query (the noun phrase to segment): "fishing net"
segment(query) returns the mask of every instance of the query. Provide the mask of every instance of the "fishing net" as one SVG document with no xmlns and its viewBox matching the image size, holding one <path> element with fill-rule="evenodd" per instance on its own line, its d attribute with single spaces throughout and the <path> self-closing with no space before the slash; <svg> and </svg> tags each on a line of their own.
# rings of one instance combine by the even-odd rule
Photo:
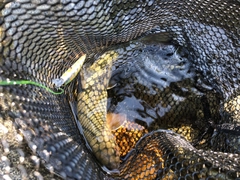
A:
<svg viewBox="0 0 240 180">
<path fill-rule="evenodd" d="M 52 0 L 19 0 L 13 1 L 5 0 L 0 2 L 0 117 L 0 179 L 155 179 L 240 179 L 240 122 L 239 118 L 240 102 L 239 92 L 240 50 L 240 4 L 239 0 L 193 1 L 188 0 L 178 1 L 150 0 L 127 1 L 121 0 L 102 1 Z M 78 87 L 81 81 L 79 76 L 64 88 L 63 94 L 54 85 L 53 80 L 59 78 L 65 72 L 83 55 L 87 55 L 85 65 L 92 65 L 102 56 L 111 54 L 113 51 L 118 55 L 116 61 L 113 65 L 108 94 L 108 111 L 112 113 L 126 113 L 128 121 L 126 126 L 113 130 L 123 154 L 118 170 L 110 171 L 97 160 L 96 155 L 89 150 L 89 146 L 82 134 L 74 107 Z M 136 108 L 132 111 L 129 104 L 136 100 Z M 129 153 L 124 151 L 132 148 Z"/>
</svg>

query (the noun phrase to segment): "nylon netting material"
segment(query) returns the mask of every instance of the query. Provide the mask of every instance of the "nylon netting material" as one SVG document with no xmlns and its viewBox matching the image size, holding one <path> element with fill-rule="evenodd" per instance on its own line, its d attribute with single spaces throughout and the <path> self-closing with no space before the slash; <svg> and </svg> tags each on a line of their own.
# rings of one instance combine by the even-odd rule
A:
<svg viewBox="0 0 240 180">
<path fill-rule="evenodd" d="M 83 54 L 87 54 L 89 63 L 108 48 L 119 43 L 126 42 L 146 34 L 166 32 L 172 44 L 186 48 L 188 52 L 187 59 L 191 62 L 193 67 L 213 89 L 220 96 L 217 111 L 222 117 L 213 124 L 207 124 L 213 129 L 211 147 L 206 150 L 197 150 L 180 136 L 171 132 L 162 130 L 151 133 L 142 139 L 126 161 L 120 167 L 121 174 L 119 178 L 147 178 L 172 179 L 180 177 L 190 178 L 208 178 L 236 179 L 240 174 L 239 159 L 239 91 L 240 17 L 240 1 L 160 1 L 66 1 L 23 1 L 8 1 L 0 2 L 1 16 L 0 22 L 1 52 L 0 65 L 1 80 L 32 80 L 53 88 L 52 80 L 59 77 Z M 1 130 L 1 159 L 0 164 L 1 170 L 0 177 L 16 179 L 40 178 L 59 178 L 55 173 L 64 178 L 81 179 L 101 179 L 108 175 L 102 170 L 94 157 L 85 146 L 84 139 L 80 134 L 75 122 L 66 94 L 57 96 L 47 92 L 43 89 L 32 85 L 11 85 L 7 86 L 0 86 L 1 106 L 0 124 Z M 126 48 L 124 53 L 128 55 L 133 52 Z"/>
</svg>

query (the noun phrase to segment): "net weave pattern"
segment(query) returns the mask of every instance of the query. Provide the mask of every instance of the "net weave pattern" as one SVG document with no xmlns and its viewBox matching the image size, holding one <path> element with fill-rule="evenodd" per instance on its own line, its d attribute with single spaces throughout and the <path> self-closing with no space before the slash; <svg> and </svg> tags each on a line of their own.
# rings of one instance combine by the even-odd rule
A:
<svg viewBox="0 0 240 180">
<path fill-rule="evenodd" d="M 199 179 L 203 178 L 214 179 L 235 179 L 240 178 L 240 99 L 239 95 L 240 73 L 240 1 L 236 0 L 195 0 L 170 1 L 160 0 L 98 0 L 94 1 L 90 0 L 83 1 L 73 0 L 5 0 L 0 2 L 0 81 L 29 80 L 37 82 L 54 89 L 52 80 L 60 77 L 82 54 L 87 54 L 87 63 L 106 50 L 120 44 L 148 34 L 159 32 L 167 33 L 167 37 L 173 44 L 186 48 L 188 52 L 187 58 L 192 64 L 195 70 L 201 74 L 205 80 L 221 98 L 219 111 L 221 118 L 214 127 L 214 137 L 208 150 L 199 150 L 195 148 L 180 135 L 166 130 L 159 130 L 148 134 L 137 144 L 136 148 L 119 168 L 120 174 L 116 176 L 107 174 L 101 169 L 94 156 L 87 148 L 84 139 L 79 131 L 68 103 L 67 87 L 63 95 L 54 95 L 39 87 L 32 85 L 18 85 L 0 86 L 0 179 L 39 179 L 43 178 L 68 179 L 105 179 L 109 178 L 142 179 Z M 124 54 L 132 54 L 131 50 Z"/>
</svg>

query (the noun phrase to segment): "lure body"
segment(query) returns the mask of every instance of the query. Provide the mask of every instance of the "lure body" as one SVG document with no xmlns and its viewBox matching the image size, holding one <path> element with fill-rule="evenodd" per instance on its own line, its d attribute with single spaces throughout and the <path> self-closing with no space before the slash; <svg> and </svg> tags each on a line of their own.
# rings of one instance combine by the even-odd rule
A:
<svg viewBox="0 0 240 180">
<path fill-rule="evenodd" d="M 65 85 L 72 81 L 74 79 L 81 69 L 86 58 L 86 54 L 85 54 L 79 58 L 63 75 L 58 79 L 54 79 L 51 81 L 55 84 L 56 88 L 58 88 L 62 86 L 63 85 Z"/>
</svg>

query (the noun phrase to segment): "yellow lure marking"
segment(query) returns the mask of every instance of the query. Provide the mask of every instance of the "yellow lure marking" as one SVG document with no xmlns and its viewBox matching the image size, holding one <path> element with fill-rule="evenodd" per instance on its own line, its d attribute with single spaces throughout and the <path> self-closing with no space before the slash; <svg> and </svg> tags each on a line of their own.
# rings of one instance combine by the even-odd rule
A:
<svg viewBox="0 0 240 180">
<path fill-rule="evenodd" d="M 72 81 L 74 79 L 81 69 L 86 58 L 86 54 L 85 54 L 79 58 L 63 75 L 58 79 L 54 79 L 51 81 L 55 84 L 56 88 L 58 88 L 62 86 L 63 85 L 65 85 Z"/>
</svg>

